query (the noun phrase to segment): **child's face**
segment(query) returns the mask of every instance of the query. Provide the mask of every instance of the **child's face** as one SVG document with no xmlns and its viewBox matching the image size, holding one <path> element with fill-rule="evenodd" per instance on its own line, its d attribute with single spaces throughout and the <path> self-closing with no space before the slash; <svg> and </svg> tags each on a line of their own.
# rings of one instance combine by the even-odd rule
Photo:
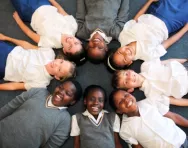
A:
<svg viewBox="0 0 188 148">
<path fill-rule="evenodd" d="M 74 96 L 75 98 L 76 88 L 72 82 L 68 81 L 65 82 L 57 87 L 56 88 L 53 94 L 52 101 L 53 105 L 58 106 L 67 106 L 71 104 L 74 104 L 75 103 Z"/>
<path fill-rule="evenodd" d="M 69 75 L 72 65 L 73 67 L 72 63 L 63 59 L 55 59 L 55 60 L 49 63 L 48 65 L 52 73 L 52 76 L 53 74 L 55 78 L 59 80 L 59 79 L 63 77 L 67 77 Z"/>
<path fill-rule="evenodd" d="M 120 90 L 115 93 L 113 99 L 115 100 L 113 100 L 115 105 L 117 109 L 117 112 L 124 114 L 129 114 L 133 113 L 137 111 L 137 106 L 135 97 L 123 90 Z"/>
<path fill-rule="evenodd" d="M 140 76 L 140 75 L 136 73 L 132 70 L 123 70 L 119 73 L 118 80 L 118 88 L 122 88 L 127 89 L 141 87 L 140 84 L 140 80 L 139 82 Z"/>
<path fill-rule="evenodd" d="M 125 46 L 121 47 L 118 49 L 117 50 L 114 54 L 113 56 L 113 60 L 117 66 L 122 67 L 131 65 L 133 61 L 134 57 L 133 50 L 131 46 Z"/>
<path fill-rule="evenodd" d="M 76 38 L 76 37 L 68 35 L 64 35 L 62 38 L 62 40 L 63 50 L 64 54 L 68 54 L 68 53 L 72 55 L 73 55 L 78 52 L 81 51 L 82 47 L 82 45 L 81 41 Z"/>
<path fill-rule="evenodd" d="M 100 57 L 105 55 L 107 51 L 107 46 L 104 40 L 100 34 L 99 33 L 95 33 L 97 34 L 94 34 L 92 38 L 90 40 L 88 44 L 88 48 L 87 48 L 89 56 L 94 57 L 100 56 Z"/>
<path fill-rule="evenodd" d="M 91 114 L 95 117 L 97 117 L 99 113 L 100 113 L 104 106 L 104 100 L 105 102 L 104 94 L 98 89 L 97 89 L 90 91 L 90 92 L 85 99 L 84 102 L 86 106 L 86 107 L 90 114 Z"/>
</svg>

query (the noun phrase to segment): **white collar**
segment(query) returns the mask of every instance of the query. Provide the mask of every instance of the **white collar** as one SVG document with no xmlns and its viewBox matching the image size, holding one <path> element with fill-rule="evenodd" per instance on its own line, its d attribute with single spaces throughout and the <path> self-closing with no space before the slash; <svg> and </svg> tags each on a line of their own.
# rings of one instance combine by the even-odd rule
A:
<svg viewBox="0 0 188 148">
<path fill-rule="evenodd" d="M 104 110 L 102 110 L 99 114 L 97 118 L 97 121 L 92 114 L 91 115 L 87 109 L 86 111 L 82 113 L 84 116 L 88 116 L 88 117 L 92 122 L 94 125 L 99 126 L 102 121 L 104 114 L 104 113 L 108 113 L 108 111 Z"/>
<path fill-rule="evenodd" d="M 56 108 L 60 110 L 68 108 L 66 107 L 60 107 L 53 105 L 52 100 L 52 95 L 51 95 L 47 98 L 46 103 L 46 107 L 51 108 Z"/>
<path fill-rule="evenodd" d="M 94 34 L 99 33 L 103 38 L 108 45 L 111 41 L 112 39 L 112 37 L 107 37 L 105 33 L 101 30 L 98 28 L 90 35 L 89 41 L 94 35 Z"/>
</svg>

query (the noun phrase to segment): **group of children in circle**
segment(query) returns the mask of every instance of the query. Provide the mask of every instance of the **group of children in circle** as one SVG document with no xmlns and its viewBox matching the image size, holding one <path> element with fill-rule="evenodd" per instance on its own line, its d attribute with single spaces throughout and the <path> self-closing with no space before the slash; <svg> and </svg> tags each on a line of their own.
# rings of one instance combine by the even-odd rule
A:
<svg viewBox="0 0 188 148">
<path fill-rule="evenodd" d="M 95 144 L 101 147 L 121 147 L 117 133 L 120 132 L 121 138 L 132 145 L 146 147 L 169 147 L 170 145 L 174 147 L 180 147 L 185 143 L 186 139 L 185 133 L 166 117 L 171 118 L 176 124 L 188 127 L 188 121 L 182 117 L 169 111 L 169 104 L 181 106 L 188 106 L 188 99 L 181 98 L 188 93 L 188 64 L 187 59 L 172 59 L 161 61 L 159 58 L 165 54 L 168 47 L 180 39 L 188 30 L 188 15 L 187 11 L 188 1 L 183 2 L 170 0 L 148 0 L 146 3 L 132 20 L 126 22 L 122 30 L 119 35 L 119 41 L 122 45 L 114 53 L 110 53 L 107 57 L 108 49 L 107 45 L 111 40 L 102 30 L 97 28 L 91 35 L 85 51 L 82 45 L 81 41 L 75 37 L 77 30 L 77 23 L 73 16 L 67 14 L 61 6 L 54 0 L 45 1 L 40 1 L 40 4 L 33 2 L 34 3 L 27 7 L 23 3 L 18 0 L 11 0 L 17 12 L 13 14 L 14 19 L 23 32 L 35 42 L 39 45 L 37 46 L 33 45 L 25 41 L 19 40 L 0 34 L 0 48 L 5 50 L 0 50 L 1 58 L 0 77 L 12 82 L 0 84 L 0 90 L 11 90 L 24 89 L 28 90 L 34 87 L 46 87 L 54 77 L 58 80 L 64 80 L 75 75 L 76 64 L 71 61 L 78 62 L 83 59 L 84 51 L 89 59 L 94 62 L 101 62 L 106 58 L 109 67 L 115 71 L 113 78 L 112 83 L 117 89 L 112 92 L 109 100 L 118 113 L 124 114 L 120 128 L 120 118 L 114 113 L 108 113 L 103 109 L 106 98 L 105 90 L 101 86 L 95 85 L 91 85 L 86 88 L 83 96 L 86 109 L 85 113 L 73 115 L 72 122 L 71 136 L 75 136 L 75 146 L 86 147 L 90 147 L 94 144 L 87 137 L 96 139 Z M 137 105 L 136 100 L 130 93 L 136 88 L 140 88 L 144 92 L 147 99 L 144 100 Z M 141 66 L 141 73 L 137 73 L 132 70 L 123 70 L 139 59 L 145 61 Z M 55 59 L 55 54 L 52 48 L 62 48 L 64 54 L 70 61 L 64 59 Z M 156 129 L 157 122 L 149 121 L 152 113 L 157 116 L 164 125 L 160 124 L 160 130 Z M 140 125 L 133 124 L 143 123 L 150 126 L 145 126 L 141 131 L 139 135 L 136 131 Z M 150 139 L 148 143 L 143 138 L 148 138 L 147 135 L 154 135 L 155 139 Z M 30 21 L 33 32 L 23 21 Z M 9 41 L 19 46 L 14 47 L 2 41 Z M 178 31 L 177 33 L 168 38 L 168 34 Z M 144 133 L 145 129 L 149 134 L 140 138 Z M 176 8 L 176 16 L 172 10 L 172 6 Z M 164 132 L 171 133 L 167 139 Z M 151 105 L 156 107 L 153 112 Z M 156 141 L 158 141 L 156 145 L 151 145 Z M 144 14 L 147 10 L 149 14 Z M 140 116 L 140 120 L 135 118 Z M 174 137 L 178 135 L 182 138 Z M 133 118 L 128 120 L 129 116 Z M 167 128 L 165 124 L 170 125 Z M 94 123 L 91 126 L 90 122 Z"/>
</svg>

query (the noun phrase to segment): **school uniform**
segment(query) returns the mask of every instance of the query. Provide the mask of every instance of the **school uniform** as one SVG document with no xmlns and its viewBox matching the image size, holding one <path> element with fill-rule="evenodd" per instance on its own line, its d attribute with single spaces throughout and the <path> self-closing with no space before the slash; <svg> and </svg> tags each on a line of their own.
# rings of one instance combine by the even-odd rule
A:
<svg viewBox="0 0 188 148">
<path fill-rule="evenodd" d="M 140 115 L 140 116 L 127 117 L 124 113 L 123 117 L 120 132 L 120 137 L 128 143 L 131 144 L 137 145 L 138 143 L 140 144 L 145 148 L 180 148 L 183 144 L 186 148 L 188 145 L 184 145 L 185 142 L 186 144 L 187 138 L 186 140 L 186 135 L 172 120 L 168 118 L 163 116 L 164 115 L 169 111 L 169 102 L 166 96 L 157 96 L 152 98 L 147 98 L 141 101 L 137 102 L 138 107 Z"/>
<path fill-rule="evenodd" d="M 80 136 L 80 147 L 83 148 L 102 148 L 106 147 L 111 148 L 115 148 L 114 137 L 114 132 L 119 132 L 120 126 L 120 120 L 118 116 L 114 113 L 109 113 L 103 110 L 99 113 L 98 118 L 96 119 L 86 110 L 85 112 L 81 114 L 79 113 L 75 115 L 72 116 L 72 124 L 70 136 Z"/>
<path fill-rule="evenodd" d="M 136 56 L 135 54 L 134 60 L 140 59 L 141 60 L 146 61 L 161 57 L 162 56 L 166 53 L 166 49 L 163 47 L 162 42 L 166 40 L 167 40 L 168 36 L 169 33 L 177 31 L 182 27 L 188 22 L 188 0 L 159 0 L 159 2 L 153 3 L 149 9 L 148 12 L 150 14 L 144 14 L 139 17 L 137 23 L 135 20 L 131 20 L 127 22 L 124 26 L 124 27 L 119 36 L 119 42 L 121 43 L 121 47 L 129 44 L 132 42 L 136 42 Z"/>
<path fill-rule="evenodd" d="M 28 90 L 33 87 L 37 87 L 46 88 L 46 86 L 48 86 L 50 82 L 53 78 L 47 71 L 45 67 L 45 65 L 54 60 L 55 59 L 55 55 L 54 51 L 50 48 L 40 48 L 36 50 L 34 49 L 24 49 L 20 46 L 17 46 L 12 49 L 8 55 L 6 60 L 3 62 L 6 63 L 4 80 L 8 81 L 19 82 L 24 82 L 25 85 L 24 85 L 27 90 Z M 8 43 L 3 43 L 6 51 L 6 47 L 5 45 L 7 44 L 7 47 L 9 47 Z"/>
<path fill-rule="evenodd" d="M 42 0 L 40 3 L 40 0 L 31 0 L 27 1 L 17 0 L 12 0 L 13 5 L 14 5 L 16 10 L 20 10 L 21 8 L 25 8 L 25 4 L 29 8 L 21 10 L 20 12 L 18 11 L 20 15 L 23 14 L 28 13 L 31 15 L 30 20 L 32 29 L 39 35 L 40 35 L 40 39 L 38 45 L 38 46 L 43 47 L 58 48 L 62 48 L 61 40 L 62 34 L 66 34 L 74 36 L 77 30 L 77 25 L 76 21 L 72 15 L 68 15 L 64 16 L 58 12 L 57 8 L 51 5 L 47 0 Z M 23 15 L 22 16 L 23 21 L 25 17 L 28 17 Z M 29 10 L 32 9 L 31 11 Z"/>
<path fill-rule="evenodd" d="M 158 94 L 169 96 L 172 96 L 176 98 L 181 98 L 188 93 L 188 73 L 186 68 L 180 63 L 176 61 L 169 61 L 168 63 L 164 64 L 163 65 L 159 59 L 158 59 L 147 62 L 144 62 L 141 66 L 141 72 L 140 74 L 145 77 L 145 79 L 140 89 L 140 90 L 144 91 L 145 95 L 145 96 L 149 97 L 150 96 L 154 96 Z"/>
</svg>

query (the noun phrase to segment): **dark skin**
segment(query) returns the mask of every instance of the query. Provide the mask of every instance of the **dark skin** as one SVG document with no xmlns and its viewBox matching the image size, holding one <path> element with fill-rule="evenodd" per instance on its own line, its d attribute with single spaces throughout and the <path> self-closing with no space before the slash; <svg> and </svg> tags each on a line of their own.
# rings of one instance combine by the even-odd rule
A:
<svg viewBox="0 0 188 148">
<path fill-rule="evenodd" d="M 129 93 L 124 90 L 119 90 L 114 94 L 113 99 L 114 103 L 117 109 L 116 112 L 123 114 L 125 114 L 129 117 L 138 116 L 140 116 L 139 110 L 137 104 L 135 97 L 133 96 Z M 181 126 L 188 127 L 188 120 L 181 116 L 175 113 L 169 111 L 164 115 L 162 116 L 172 119 L 176 124 Z M 133 148 L 141 148 L 143 147 L 139 144 L 137 145 L 133 145 Z"/>
<path fill-rule="evenodd" d="M 107 46 L 102 36 L 98 33 L 94 34 L 93 36 L 90 40 L 88 44 L 87 51 L 88 49 L 88 56 L 93 57 L 98 57 L 103 58 L 108 50 L 107 47 Z"/>
<path fill-rule="evenodd" d="M 85 99 L 84 97 L 84 103 L 86 106 L 86 107 L 90 114 L 92 114 L 97 120 L 98 115 L 102 110 L 104 106 L 104 97 L 105 99 L 103 92 L 98 89 L 94 89 L 90 91 L 86 97 Z M 114 131 L 114 139 L 116 148 L 122 148 L 121 144 L 120 143 L 118 133 L 115 133 Z M 80 136 L 75 136 L 74 139 L 74 148 L 80 148 Z"/>
</svg>

